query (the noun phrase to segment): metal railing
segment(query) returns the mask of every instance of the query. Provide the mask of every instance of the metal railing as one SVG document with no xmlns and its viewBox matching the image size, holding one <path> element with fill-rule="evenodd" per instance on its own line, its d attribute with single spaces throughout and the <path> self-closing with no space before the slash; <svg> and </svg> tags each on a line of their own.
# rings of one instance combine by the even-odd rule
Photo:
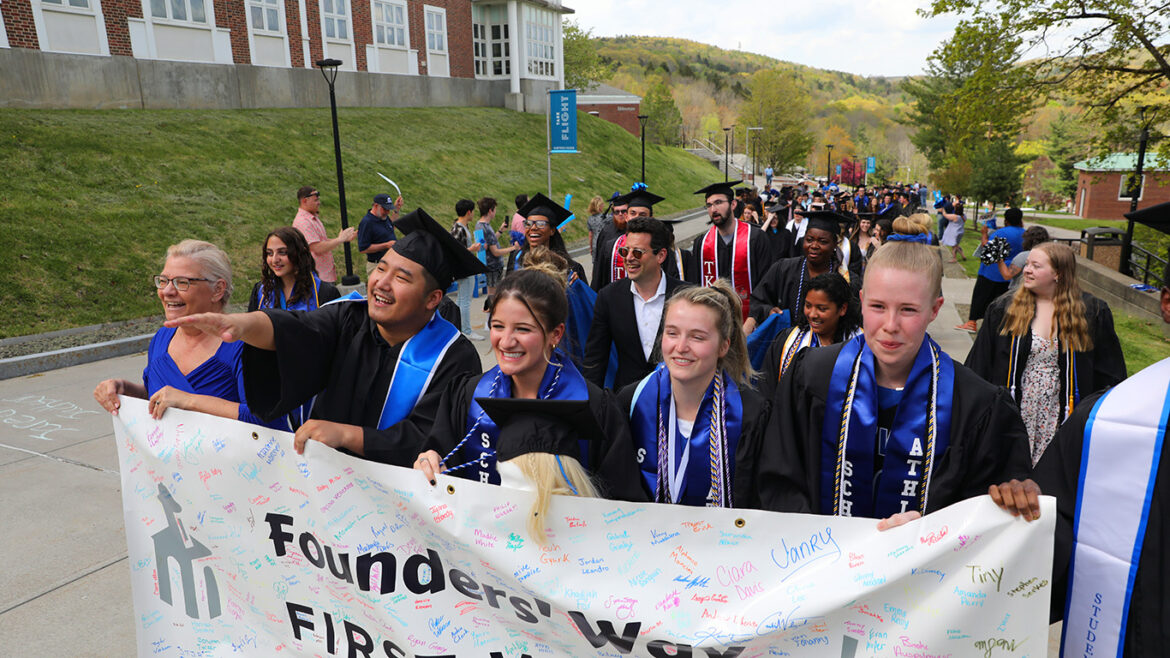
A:
<svg viewBox="0 0 1170 658">
<path fill-rule="evenodd" d="M 1137 242 L 1131 242 L 1130 270 L 1133 274 L 1131 278 L 1160 289 L 1168 283 L 1162 278 L 1167 264 L 1170 261 L 1170 256 L 1165 258 L 1145 248 Z M 1079 245 L 1085 245 L 1085 258 L 1093 260 L 1094 250 L 1097 240 L 1091 235 L 1072 238 L 1053 238 L 1054 242 L 1066 243 L 1079 254 Z"/>
</svg>

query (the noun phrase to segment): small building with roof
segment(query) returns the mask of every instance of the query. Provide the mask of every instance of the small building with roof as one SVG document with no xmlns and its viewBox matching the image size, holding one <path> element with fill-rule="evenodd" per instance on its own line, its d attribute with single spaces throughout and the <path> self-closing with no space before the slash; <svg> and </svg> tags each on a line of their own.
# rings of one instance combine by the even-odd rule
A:
<svg viewBox="0 0 1170 658">
<path fill-rule="evenodd" d="M 640 126 L 637 117 L 640 112 L 641 97 L 605 83 L 595 83 L 588 89 L 578 91 L 578 110 L 598 117 L 622 127 L 635 136 L 640 135 Z"/>
<path fill-rule="evenodd" d="M 1074 214 L 1082 218 L 1103 219 L 1124 219 L 1124 213 L 1130 212 L 1131 200 L 1129 187 L 1136 169 L 1137 153 L 1113 153 L 1107 156 L 1077 162 L 1074 166 L 1078 173 L 1078 182 L 1074 202 Z M 1170 163 L 1154 154 L 1147 151 L 1143 165 L 1143 175 L 1138 194 L 1138 209 L 1144 208 L 1170 201 Z"/>
</svg>

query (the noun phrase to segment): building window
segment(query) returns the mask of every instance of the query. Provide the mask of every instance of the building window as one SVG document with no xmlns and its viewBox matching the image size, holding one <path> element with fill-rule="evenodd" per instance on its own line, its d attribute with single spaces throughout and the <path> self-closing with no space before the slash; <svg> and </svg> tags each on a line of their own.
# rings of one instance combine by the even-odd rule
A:
<svg viewBox="0 0 1170 658">
<path fill-rule="evenodd" d="M 473 32 L 475 67 L 476 77 L 511 75 L 510 33 L 507 18 L 506 7 L 501 5 L 491 5 L 487 6 L 475 5 L 473 9 Z"/>
<path fill-rule="evenodd" d="M 434 10 L 427 8 L 425 12 L 426 41 L 428 50 L 434 52 L 446 52 L 447 48 L 446 43 L 446 33 L 445 12 L 441 10 Z"/>
<path fill-rule="evenodd" d="M 51 5 L 61 7 L 67 7 L 88 10 L 92 9 L 88 0 L 42 0 L 42 4 L 47 5 Z"/>
<path fill-rule="evenodd" d="M 1132 201 L 1131 190 L 1135 177 L 1135 171 L 1121 174 L 1118 196 L 1118 201 Z M 1140 185 L 1138 188 L 1138 201 L 1141 201 L 1144 194 L 1145 173 L 1143 173 Z"/>
<path fill-rule="evenodd" d="M 374 11 L 374 31 L 375 43 L 379 45 L 404 48 L 408 47 L 407 38 L 407 30 L 406 9 L 405 5 L 381 0 L 377 0 L 373 3 Z"/>
<path fill-rule="evenodd" d="M 526 34 L 527 71 L 530 75 L 545 77 L 556 77 L 556 27 L 559 17 L 557 13 L 543 9 L 530 6 L 525 7 L 526 18 L 525 22 Z"/>
<path fill-rule="evenodd" d="M 325 31 L 325 38 L 339 40 L 349 40 L 347 0 L 323 0 L 322 5 L 323 22 Z"/>
<path fill-rule="evenodd" d="M 194 23 L 207 24 L 207 17 L 205 9 L 204 0 L 151 0 L 151 18 Z"/>
<path fill-rule="evenodd" d="M 252 26 L 254 31 L 262 31 L 279 34 L 284 34 L 279 18 L 279 12 L 277 0 L 249 0 L 249 11 L 251 12 Z"/>
</svg>

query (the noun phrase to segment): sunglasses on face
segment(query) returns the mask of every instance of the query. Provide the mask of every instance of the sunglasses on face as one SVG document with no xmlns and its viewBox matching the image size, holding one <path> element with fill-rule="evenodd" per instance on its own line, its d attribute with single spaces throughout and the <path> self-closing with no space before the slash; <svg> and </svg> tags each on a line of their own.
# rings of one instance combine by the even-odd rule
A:
<svg viewBox="0 0 1170 658">
<path fill-rule="evenodd" d="M 632 257 L 640 260 L 645 255 L 654 253 L 654 250 L 644 250 L 640 248 L 631 248 L 622 246 L 617 249 L 618 254 L 623 258 Z"/>
</svg>

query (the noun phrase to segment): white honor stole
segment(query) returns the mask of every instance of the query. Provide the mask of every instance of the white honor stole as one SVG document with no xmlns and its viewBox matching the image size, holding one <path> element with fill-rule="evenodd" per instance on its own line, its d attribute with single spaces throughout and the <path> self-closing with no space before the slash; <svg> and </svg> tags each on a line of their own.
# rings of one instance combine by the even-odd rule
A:
<svg viewBox="0 0 1170 658">
<path fill-rule="evenodd" d="M 1170 408 L 1170 359 L 1166 359 L 1127 379 L 1099 399 L 1086 423 L 1074 523 L 1074 543 L 1062 640 L 1062 656 L 1121 656 L 1132 591 L 1140 556 Z M 1134 413 L 1145 410 L 1158 410 L 1157 422 Z"/>
</svg>

